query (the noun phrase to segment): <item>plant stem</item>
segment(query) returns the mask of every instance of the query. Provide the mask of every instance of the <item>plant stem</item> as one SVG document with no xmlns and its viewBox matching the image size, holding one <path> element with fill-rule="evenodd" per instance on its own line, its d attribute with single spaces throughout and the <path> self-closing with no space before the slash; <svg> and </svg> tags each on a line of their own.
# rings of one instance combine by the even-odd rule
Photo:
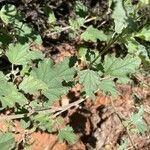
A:
<svg viewBox="0 0 150 150">
<path fill-rule="evenodd" d="M 116 36 L 114 34 L 114 38 L 111 38 L 106 46 L 101 49 L 103 49 L 95 59 L 90 63 L 89 67 L 90 67 L 96 62 L 99 57 L 109 50 L 110 47 L 117 41 L 118 41 L 118 39 L 126 33 L 125 31 L 127 30 L 125 29 L 121 32 L 123 33 L 121 33 Z"/>
<path fill-rule="evenodd" d="M 71 29 L 71 26 L 65 26 L 67 27 L 62 27 L 61 31 L 51 32 L 53 33 L 48 34 L 48 36 L 51 36 L 56 34 L 59 33 L 63 32 L 67 30 Z M 86 22 L 83 23 L 87 23 L 92 21 L 96 19 L 98 17 L 93 17 L 91 18 L 90 18 L 84 21 Z"/>
<path fill-rule="evenodd" d="M 116 109 L 116 107 L 115 106 L 112 98 L 110 98 L 111 100 L 111 104 L 113 108 L 116 115 L 120 121 L 126 132 L 132 146 L 134 150 L 138 150 L 137 149 L 134 143 L 128 130 L 124 124 L 123 123 L 123 119 L 122 118 Z"/>
<path fill-rule="evenodd" d="M 13 75 L 14 71 L 14 64 L 12 64 L 11 67 L 11 72 Z"/>
<path fill-rule="evenodd" d="M 15 81 L 15 77 L 14 68 L 14 64 L 12 64 L 11 66 L 11 70 L 12 80 L 13 83 Z"/>
<path fill-rule="evenodd" d="M 20 114 L 14 115 L 5 115 L 0 117 L 0 121 L 5 120 L 10 120 L 19 119 L 27 117 L 31 117 L 29 116 L 33 115 L 37 113 L 38 114 L 53 114 L 51 113 L 55 114 L 52 116 L 55 117 L 59 115 L 63 112 L 69 109 L 74 106 L 77 106 L 81 103 L 87 99 L 86 97 L 85 99 L 81 99 L 72 103 L 69 104 L 65 106 L 59 107 L 53 107 L 42 110 L 32 110 L 31 112 L 27 113 Z"/>
</svg>

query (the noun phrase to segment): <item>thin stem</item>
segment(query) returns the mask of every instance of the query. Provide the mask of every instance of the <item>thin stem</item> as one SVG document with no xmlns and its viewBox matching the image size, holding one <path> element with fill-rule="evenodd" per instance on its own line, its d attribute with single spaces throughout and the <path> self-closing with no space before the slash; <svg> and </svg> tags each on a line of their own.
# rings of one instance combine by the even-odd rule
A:
<svg viewBox="0 0 150 150">
<path fill-rule="evenodd" d="M 123 123 L 123 119 L 122 118 L 116 109 L 116 108 L 112 99 L 111 97 L 111 104 L 113 108 L 116 115 L 120 121 L 126 132 L 132 146 L 134 150 L 138 150 L 137 149 L 134 143 L 128 130 L 124 124 Z"/>
<path fill-rule="evenodd" d="M 51 36 L 55 34 L 63 32 L 69 29 L 71 29 L 71 26 L 68 26 L 64 27 L 60 30 L 62 31 L 51 32 L 53 33 L 48 34 L 48 36 Z"/>
<path fill-rule="evenodd" d="M 12 82 L 16 81 L 15 80 L 15 76 L 16 76 L 14 72 L 14 64 L 12 64 L 11 67 L 11 74 L 13 75 L 12 78 Z"/>
<path fill-rule="evenodd" d="M 108 76 L 106 77 L 101 78 L 98 80 L 102 81 L 105 80 L 110 79 L 112 78 Z"/>
<path fill-rule="evenodd" d="M 65 26 L 67 27 L 62 27 L 61 31 L 51 32 L 53 33 L 48 34 L 48 36 L 51 36 L 55 34 L 63 32 L 67 30 L 71 29 L 71 26 Z M 93 17 L 91 18 L 90 18 L 84 21 L 86 22 L 83 23 L 87 23 L 92 21 L 96 19 L 98 17 Z"/>
<path fill-rule="evenodd" d="M 70 108 L 74 106 L 78 106 L 79 103 L 81 103 L 87 99 L 82 99 L 77 101 L 76 101 L 68 105 L 62 107 L 62 109 L 60 111 L 53 115 L 53 117 L 55 117 L 59 115 Z"/>
<path fill-rule="evenodd" d="M 90 67 L 96 62 L 99 57 L 109 50 L 110 47 L 117 41 L 118 41 L 118 39 L 126 33 L 125 31 L 127 30 L 125 29 L 121 32 L 123 33 L 118 34 L 117 36 L 113 35 L 114 38 L 111 38 L 106 46 L 101 49 L 103 49 L 95 59 L 90 63 L 89 67 Z"/>
<path fill-rule="evenodd" d="M 87 23 L 96 19 L 98 17 L 94 17 L 90 18 L 86 20 L 85 19 L 85 23 Z"/>
<path fill-rule="evenodd" d="M 12 64 L 11 67 L 11 72 L 13 75 L 14 71 L 14 64 Z"/>
<path fill-rule="evenodd" d="M 31 112 L 27 113 L 20 114 L 14 115 L 5 115 L 0 117 L 0 121 L 5 120 L 10 120 L 19 119 L 27 117 L 31 117 L 29 116 L 33 115 L 37 113 L 38 114 L 53 114 L 51 113 L 55 114 L 52 116 L 55 117 L 59 115 L 63 112 L 71 108 L 71 107 L 79 105 L 81 103 L 87 99 L 86 97 L 85 99 L 81 99 L 72 103 L 69 104 L 65 106 L 59 107 L 55 107 L 49 108 L 42 110 L 32 110 Z"/>
</svg>

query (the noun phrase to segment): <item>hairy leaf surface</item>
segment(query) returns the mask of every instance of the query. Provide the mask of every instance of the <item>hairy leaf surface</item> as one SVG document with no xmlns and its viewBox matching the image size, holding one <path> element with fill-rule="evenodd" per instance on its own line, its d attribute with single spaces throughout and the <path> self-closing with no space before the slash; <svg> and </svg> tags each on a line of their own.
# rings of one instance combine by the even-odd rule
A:
<svg viewBox="0 0 150 150">
<path fill-rule="evenodd" d="M 31 60 L 38 59 L 43 59 L 44 55 L 41 52 L 35 51 L 34 52 L 29 50 L 29 44 L 25 44 L 23 45 L 19 43 L 15 45 L 14 44 L 10 44 L 9 47 L 10 48 L 6 51 L 6 55 L 11 63 L 13 64 L 20 65 L 25 65 L 31 61 Z"/>
<path fill-rule="evenodd" d="M 114 82 L 108 79 L 105 80 L 105 79 L 101 81 L 100 81 L 99 85 L 99 89 L 106 93 L 109 93 L 113 96 L 117 96 L 118 95 L 118 91 L 116 89 Z"/>
<path fill-rule="evenodd" d="M 133 38 L 131 38 L 131 39 L 127 41 L 127 43 L 126 47 L 128 48 L 128 52 L 135 55 L 140 57 L 143 65 L 143 67 L 148 69 L 150 66 L 150 55 L 149 57 L 150 50 L 149 50 L 150 48 L 146 47 L 143 45 L 142 45 Z"/>
<path fill-rule="evenodd" d="M 123 0 L 113 0 L 115 7 L 114 5 L 114 9 L 112 15 L 113 20 L 114 18 L 115 28 L 115 32 L 117 33 L 121 33 L 123 29 L 123 28 L 127 27 L 128 23 L 127 24 L 127 19 L 126 12 L 123 6 Z"/>
<path fill-rule="evenodd" d="M 92 26 L 89 26 L 86 30 L 86 31 L 81 34 L 81 38 L 85 40 L 85 41 L 89 41 L 96 42 L 98 40 L 103 41 L 107 41 L 107 34 L 106 36 L 102 30 L 99 30 L 95 28 L 91 25 Z"/>
<path fill-rule="evenodd" d="M 0 137 L 0 144 L 1 150 L 11 150 L 13 147 L 15 143 L 15 140 L 12 134 L 8 132 L 2 134 L 1 132 Z"/>
<path fill-rule="evenodd" d="M 37 94 L 35 93 L 39 90 L 44 90 L 48 89 L 48 87 L 46 83 L 45 83 L 41 80 L 39 80 L 31 76 L 25 76 L 23 80 L 19 86 L 19 89 L 23 90 L 25 93 L 33 94 Z"/>
<path fill-rule="evenodd" d="M 10 82 L 9 83 L 1 72 L 0 73 L 0 86 L 1 84 L 0 89 L 0 100 L 2 104 L 3 107 L 12 107 L 16 104 L 15 103 L 21 104 L 19 105 L 25 105 L 23 104 L 27 103 L 27 99 L 25 97 L 22 93 L 18 92 L 17 88 Z"/>
<path fill-rule="evenodd" d="M 136 70 L 139 66 L 141 62 L 139 57 L 133 57 L 129 55 L 124 58 L 125 59 L 117 58 L 113 55 L 112 56 L 108 56 L 105 58 L 104 65 L 104 74 L 107 75 L 112 76 L 110 77 L 118 78 L 119 82 L 121 82 L 126 83 L 128 80 L 129 79 L 128 76 L 129 75 L 136 72 Z"/>
<path fill-rule="evenodd" d="M 141 107 L 138 112 L 139 113 L 132 113 L 130 117 L 131 122 L 135 125 L 137 130 L 135 130 L 139 133 L 141 133 L 144 134 L 148 129 L 148 127 L 144 119 L 143 120 L 144 116 L 144 109 L 145 108 Z"/>
<path fill-rule="evenodd" d="M 60 130 L 59 131 L 58 136 L 59 140 L 63 142 L 65 140 L 70 144 L 74 144 L 76 141 L 76 136 L 73 132 L 73 131 L 72 127 L 68 126 L 66 126 L 66 127 Z"/>
<path fill-rule="evenodd" d="M 150 42 L 150 25 L 146 25 L 148 26 L 144 26 L 135 36 L 140 38 L 146 41 Z"/>
<path fill-rule="evenodd" d="M 43 91 L 43 94 L 51 101 L 53 101 L 57 99 L 62 95 L 66 93 L 68 90 L 68 86 L 63 86 L 63 81 L 72 81 L 75 74 L 75 70 L 72 66 L 71 68 L 69 63 L 70 63 L 68 58 L 66 58 L 63 62 L 54 65 L 52 61 L 50 59 L 46 59 L 38 64 L 38 68 L 32 70 L 31 75 L 36 78 L 42 81 L 43 81 L 46 85 L 47 83 L 48 89 Z"/>
<path fill-rule="evenodd" d="M 0 13 L 0 17 L 4 23 L 9 24 L 7 23 L 12 23 L 14 20 L 14 18 L 17 13 L 16 7 L 14 5 L 8 4 L 9 5 L 5 5 L 1 8 Z"/>
<path fill-rule="evenodd" d="M 79 80 L 82 85 L 84 86 L 83 90 L 86 92 L 86 96 L 88 96 L 94 99 L 95 97 L 94 93 L 97 89 L 98 90 L 99 81 L 99 77 L 98 73 L 92 70 L 88 69 L 86 70 L 80 71 L 79 74 L 80 80 Z"/>
</svg>

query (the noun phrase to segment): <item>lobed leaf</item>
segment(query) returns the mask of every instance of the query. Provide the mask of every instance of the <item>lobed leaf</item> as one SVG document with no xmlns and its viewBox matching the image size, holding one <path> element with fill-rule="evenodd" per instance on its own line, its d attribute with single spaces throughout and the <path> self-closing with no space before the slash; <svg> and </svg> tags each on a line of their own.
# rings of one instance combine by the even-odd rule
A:
<svg viewBox="0 0 150 150">
<path fill-rule="evenodd" d="M 0 13 L 0 17 L 5 24 L 12 23 L 14 20 L 17 13 L 16 7 L 14 5 L 8 4 L 9 5 L 5 5 L 1 8 Z"/>
<path fill-rule="evenodd" d="M 69 18 L 69 23 L 71 27 L 73 30 L 77 30 L 81 28 L 80 27 L 84 25 L 85 19 L 83 18 L 78 17 L 80 18 L 70 19 Z"/>
<path fill-rule="evenodd" d="M 79 82 L 84 86 L 83 90 L 86 92 L 86 96 L 89 97 L 93 98 L 94 100 L 95 96 L 94 93 L 97 89 L 98 91 L 99 81 L 99 76 L 97 72 L 89 69 L 85 69 L 87 70 L 83 70 L 79 72 L 79 78 L 80 76 Z"/>
<path fill-rule="evenodd" d="M 99 89 L 103 91 L 105 93 L 109 93 L 113 96 L 117 96 L 119 94 L 117 90 L 113 81 L 109 79 L 106 79 L 102 80 L 99 84 Z"/>
<path fill-rule="evenodd" d="M 137 130 L 135 130 L 139 133 L 140 133 L 144 134 L 148 129 L 148 127 L 144 119 L 143 120 L 144 116 L 144 109 L 145 108 L 141 107 L 138 112 L 139 113 L 132 113 L 130 117 L 131 123 L 133 123 L 136 127 Z"/>
<path fill-rule="evenodd" d="M 99 30 L 95 28 L 91 25 L 92 26 L 90 26 L 85 30 L 86 31 L 81 34 L 81 38 L 86 41 L 98 42 L 96 41 L 98 40 L 103 41 L 107 41 L 107 35 L 105 34 L 104 33 L 102 30 Z"/>
<path fill-rule="evenodd" d="M 115 78 L 118 78 L 118 81 L 124 83 L 125 83 L 129 80 L 128 75 L 133 74 L 131 73 L 135 73 L 141 62 L 139 57 L 133 57 L 129 55 L 127 55 L 124 59 L 118 58 L 117 58 L 113 55 L 111 56 L 106 56 L 104 63 L 104 74 L 107 76 L 108 75 Z"/>
<path fill-rule="evenodd" d="M 7 132 L 2 134 L 1 132 L 0 137 L 0 144 L 1 150 L 10 150 L 14 147 L 15 143 L 15 140 L 12 134 L 12 133 Z"/>
<path fill-rule="evenodd" d="M 123 0 L 113 0 L 114 5 L 114 9 L 112 15 L 113 20 L 114 18 L 115 28 L 115 32 L 117 33 L 121 33 L 123 29 L 127 27 L 128 24 L 127 19 L 128 19 L 126 13 L 126 12 L 123 5 Z"/>
<path fill-rule="evenodd" d="M 23 90 L 25 93 L 33 94 L 37 94 L 35 93 L 39 90 L 44 90 L 48 89 L 47 84 L 42 81 L 35 78 L 31 76 L 25 76 L 23 79 L 23 80 L 19 86 L 19 89 Z"/>
<path fill-rule="evenodd" d="M 2 104 L 3 107 L 12 107 L 17 103 L 21 105 L 21 106 L 27 103 L 27 99 L 25 97 L 22 93 L 18 92 L 17 88 L 10 82 L 8 82 L 2 73 L 1 71 L 0 74 L 0 86 L 1 84 L 0 89 L 0 100 Z"/>
<path fill-rule="evenodd" d="M 143 45 L 142 45 L 133 38 L 130 38 L 130 40 L 127 40 L 127 42 L 126 47 L 128 48 L 128 52 L 137 56 L 140 58 L 144 68 L 146 69 L 147 67 L 147 70 L 150 66 L 150 61 L 149 52 L 148 48 Z"/>
<path fill-rule="evenodd" d="M 6 51 L 6 55 L 11 63 L 17 65 L 25 65 L 31 61 L 31 60 L 38 59 L 43 59 L 44 55 L 43 56 L 42 52 L 34 51 L 34 52 L 29 50 L 29 44 L 25 44 L 23 45 L 19 43 L 15 44 L 14 46 L 14 44 L 10 44 L 8 50 Z"/>
<path fill-rule="evenodd" d="M 54 65 L 52 61 L 49 59 L 45 59 L 41 62 L 39 62 L 38 67 L 38 68 L 33 69 L 31 72 L 31 76 L 32 76 L 37 79 L 42 81 L 47 85 L 48 89 L 44 90 L 43 93 L 50 101 L 53 101 L 59 98 L 59 97 L 67 92 L 69 88 L 68 86 L 63 86 L 63 81 L 67 81 L 65 82 L 72 81 L 73 79 L 75 74 L 75 70 L 72 66 L 71 68 L 69 63 L 70 63 L 68 58 L 66 58 L 63 62 Z"/>
<path fill-rule="evenodd" d="M 148 26 L 144 26 L 137 34 L 135 34 L 136 37 L 140 37 L 139 38 L 144 40 L 150 42 L 150 25 L 146 25 Z"/>
<path fill-rule="evenodd" d="M 66 126 L 66 127 L 60 130 L 59 131 L 58 136 L 59 140 L 63 142 L 65 140 L 70 144 L 74 144 L 75 143 L 77 139 L 76 140 L 76 136 L 73 132 L 73 131 L 72 127 L 68 126 Z"/>
<path fill-rule="evenodd" d="M 86 93 L 86 96 L 91 98 L 94 99 L 95 99 L 95 97 L 94 93 L 99 90 L 101 90 L 105 93 L 107 94 L 108 93 L 112 95 L 113 96 L 117 96 L 118 94 L 117 90 L 116 90 L 114 82 L 109 79 L 105 79 L 101 81 L 100 78 L 99 73 L 97 71 L 89 70 L 91 69 L 87 69 L 79 72 L 79 77 L 80 77 L 79 81 L 83 86 L 83 91 L 87 92 Z"/>
</svg>

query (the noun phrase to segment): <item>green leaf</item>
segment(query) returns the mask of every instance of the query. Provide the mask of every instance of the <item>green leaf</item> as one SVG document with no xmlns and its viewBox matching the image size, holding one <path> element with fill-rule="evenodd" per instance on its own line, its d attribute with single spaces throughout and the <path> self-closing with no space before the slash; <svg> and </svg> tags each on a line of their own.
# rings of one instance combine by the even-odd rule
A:
<svg viewBox="0 0 150 150">
<path fill-rule="evenodd" d="M 25 97 L 22 93 L 18 92 L 17 88 L 10 82 L 7 82 L 6 78 L 5 77 L 1 71 L 0 73 L 0 86 L 1 84 L 0 89 L 0 100 L 2 104 L 3 107 L 12 107 L 16 104 L 15 103 L 21 104 L 19 105 L 23 105 L 27 103 L 27 99 Z"/>
<path fill-rule="evenodd" d="M 63 86 L 62 82 L 54 80 L 55 81 L 49 81 L 48 86 L 48 90 L 44 90 L 43 93 L 49 100 L 49 104 L 50 104 L 54 101 L 59 99 L 60 97 L 60 96 L 64 95 L 68 92 L 69 88 L 68 86 Z"/>
<path fill-rule="evenodd" d="M 86 61 L 86 57 L 88 52 L 88 48 L 83 46 L 79 48 L 77 52 L 77 54 L 78 58 L 82 60 L 82 61 Z"/>
<path fill-rule="evenodd" d="M 31 76 L 25 76 L 23 80 L 19 86 L 19 89 L 23 90 L 25 93 L 33 94 L 37 94 L 35 93 L 39 90 L 47 90 L 48 88 L 47 84 L 42 81 L 35 78 Z"/>
<path fill-rule="evenodd" d="M 41 62 L 39 62 L 38 67 L 38 68 L 32 70 L 31 72 L 31 76 L 38 79 L 42 81 L 46 84 L 47 84 L 48 88 L 48 89 L 43 91 L 43 93 L 51 102 L 58 99 L 59 97 L 67 92 L 69 88 L 68 86 L 63 86 L 63 81 L 69 82 L 67 81 L 72 81 L 75 74 L 75 69 L 72 67 L 70 67 L 70 62 L 68 58 L 67 58 L 62 62 L 54 65 L 52 61 L 49 59 L 45 59 Z"/>
<path fill-rule="evenodd" d="M 114 82 L 108 79 L 106 79 L 102 80 L 99 84 L 99 89 L 106 93 L 109 93 L 113 96 L 117 96 L 118 94 L 118 92 L 115 86 Z"/>
<path fill-rule="evenodd" d="M 81 38 L 86 41 L 98 42 L 96 41 L 98 40 L 103 41 L 107 41 L 107 34 L 106 36 L 102 30 L 99 30 L 95 28 L 91 25 L 92 26 L 89 26 L 86 30 L 86 31 L 81 34 Z"/>
<path fill-rule="evenodd" d="M 29 62 L 29 57 L 28 59 L 29 53 L 28 55 L 29 46 L 28 44 L 24 44 L 24 45 L 19 44 L 13 45 L 15 44 L 10 44 L 9 47 L 8 51 L 6 51 L 6 55 L 11 63 L 14 64 L 19 65 L 23 65 Z"/>
<path fill-rule="evenodd" d="M 0 134 L 0 144 L 1 150 L 10 150 L 14 147 L 15 143 L 14 137 L 13 137 L 12 133 L 7 132 L 7 133 Z"/>
<path fill-rule="evenodd" d="M 80 76 L 79 82 L 84 86 L 83 90 L 86 92 L 86 96 L 88 96 L 94 99 L 95 99 L 94 91 L 95 93 L 98 89 L 99 83 L 99 74 L 95 71 L 88 69 L 84 70 L 79 72 L 79 78 Z"/>
<path fill-rule="evenodd" d="M 99 73 L 96 71 L 91 70 L 89 69 L 85 69 L 87 70 L 83 70 L 79 72 L 79 77 L 80 77 L 79 81 L 83 86 L 83 91 L 87 92 L 86 93 L 86 96 L 91 98 L 94 99 L 95 99 L 95 97 L 94 93 L 99 90 L 101 90 L 107 94 L 109 93 L 110 94 L 113 96 L 117 96 L 118 93 L 115 87 L 115 86 L 114 82 L 109 79 L 105 79 L 101 81 L 100 78 Z"/>
<path fill-rule="evenodd" d="M 79 0 L 77 0 L 75 4 L 75 10 L 77 15 L 81 17 L 85 18 L 86 14 L 87 16 L 88 8 Z"/>
<path fill-rule="evenodd" d="M 53 117 L 53 120 L 49 114 L 44 114 L 40 113 L 42 114 L 38 114 L 36 115 L 31 117 L 32 122 L 33 120 L 33 125 L 37 128 L 39 128 L 44 131 L 47 131 L 51 133 L 52 132 L 56 132 L 58 127 L 62 124 L 63 120 L 62 122 L 62 118 L 58 117 L 55 119 Z"/>
<path fill-rule="evenodd" d="M 141 45 L 138 46 L 139 52 L 139 56 L 141 59 L 143 66 L 143 68 L 149 70 L 150 66 L 150 54 L 149 56 L 150 52 L 150 47 L 148 47 L 146 48 L 145 46 Z"/>
<path fill-rule="evenodd" d="M 120 144 L 117 150 L 126 150 L 129 144 L 129 140 L 127 139 L 123 139 L 121 142 L 121 146 Z"/>
<path fill-rule="evenodd" d="M 8 91 L 10 92 L 6 95 L 7 94 L 3 95 L 1 96 L 3 97 L 0 97 L 3 107 L 8 107 L 6 106 L 12 107 L 16 104 L 14 103 L 20 103 L 18 104 L 23 105 L 27 103 L 27 101 L 23 94 L 19 93 L 16 89 L 12 89 L 12 87 L 9 89 L 13 91 Z"/>
<path fill-rule="evenodd" d="M 15 24 L 16 30 L 16 34 L 20 36 L 25 37 L 29 35 L 31 35 L 32 31 L 32 28 L 25 23 L 21 22 L 17 20 Z"/>
<path fill-rule="evenodd" d="M 34 40 L 33 39 L 34 43 L 41 45 L 43 43 L 42 39 L 40 35 L 36 35 L 35 39 Z"/>
<path fill-rule="evenodd" d="M 23 45 L 19 43 L 15 44 L 16 45 L 12 44 L 11 45 L 10 43 L 9 48 L 6 52 L 6 55 L 11 63 L 17 65 L 25 65 L 31 61 L 31 60 L 38 59 L 43 59 L 44 56 L 43 55 L 41 52 L 31 51 L 29 51 L 29 44 L 25 44 Z"/>
<path fill-rule="evenodd" d="M 135 55 L 140 57 L 144 68 L 147 69 L 149 69 L 150 65 L 150 60 L 148 48 L 147 48 L 143 45 L 142 45 L 133 38 L 129 38 L 131 39 L 127 41 L 126 47 L 128 48 L 128 52 Z"/>
<path fill-rule="evenodd" d="M 129 81 L 128 75 L 135 73 L 141 62 L 139 57 L 133 57 L 129 55 L 127 55 L 124 59 L 118 58 L 117 58 L 113 55 L 111 56 L 106 56 L 103 67 L 104 67 L 104 75 L 109 76 L 116 78 L 118 78 L 118 82 L 125 83 L 128 81 Z"/>
<path fill-rule="evenodd" d="M 43 61 L 39 62 L 38 67 L 39 68 L 36 68 L 31 71 L 31 75 L 34 77 L 35 77 L 40 80 L 45 81 L 43 82 L 47 83 L 53 78 L 51 77 L 52 75 L 51 74 L 50 71 L 51 73 L 51 69 L 53 66 L 54 65 L 52 60 L 50 59 L 44 59 Z M 50 77 L 49 75 L 50 75 L 51 75 Z"/>
<path fill-rule="evenodd" d="M 56 18 L 53 11 L 49 8 L 48 11 L 48 23 L 55 23 L 56 22 Z"/>
<path fill-rule="evenodd" d="M 137 17 L 140 15 L 137 13 L 138 9 L 137 10 L 137 5 L 133 5 L 131 0 L 126 0 L 125 2 L 124 0 L 124 5 L 127 15 L 128 16 L 132 18 Z M 134 20 L 133 18 L 132 20 Z"/>
<path fill-rule="evenodd" d="M 114 9 L 112 15 L 113 20 L 114 18 L 115 28 L 115 32 L 117 33 L 121 33 L 123 29 L 127 27 L 128 23 L 127 24 L 127 19 L 128 19 L 126 15 L 126 12 L 123 5 L 123 0 L 113 0 L 114 4 Z"/>
<path fill-rule="evenodd" d="M 8 4 L 9 5 L 5 5 L 1 8 L 0 13 L 0 17 L 5 24 L 12 23 L 14 20 L 17 13 L 16 7 L 14 5 Z"/>
<path fill-rule="evenodd" d="M 138 55 L 139 54 L 138 49 L 139 51 L 138 47 L 139 43 L 133 38 L 131 38 L 127 40 L 126 46 L 128 50 L 129 53 Z"/>
<path fill-rule="evenodd" d="M 22 69 L 20 72 L 20 76 L 26 76 L 24 75 L 29 73 L 30 66 L 28 65 L 24 65 L 23 64 Z"/>
<path fill-rule="evenodd" d="M 139 0 L 138 4 L 140 8 L 141 7 L 150 6 L 150 0 Z"/>
<path fill-rule="evenodd" d="M 77 30 L 81 28 L 80 27 L 84 25 L 85 19 L 83 18 L 78 17 L 80 18 L 70 19 L 69 18 L 69 23 L 71 27 L 73 30 Z"/>
<path fill-rule="evenodd" d="M 150 25 L 148 26 L 149 25 L 145 26 L 136 34 L 135 35 L 135 36 L 140 38 L 146 41 L 150 42 Z"/>
<path fill-rule="evenodd" d="M 25 23 L 21 22 L 17 20 L 16 21 L 14 26 L 15 28 L 16 33 L 17 37 L 19 42 L 20 40 L 20 43 L 25 43 L 30 41 L 35 43 L 38 44 L 42 44 L 43 41 L 42 40 L 41 36 L 36 32 L 32 29 L 32 27 Z"/>
<path fill-rule="evenodd" d="M 40 60 L 44 59 L 44 54 L 40 51 L 28 51 L 28 52 L 30 56 L 29 55 L 30 60 L 31 60 L 42 59 Z"/>
<path fill-rule="evenodd" d="M 55 131 L 55 127 L 54 129 L 55 125 L 55 121 L 51 119 L 50 118 L 48 115 L 44 114 L 38 114 L 34 116 L 33 115 L 32 119 L 34 122 L 34 126 L 35 124 L 36 128 L 39 128 L 43 130 L 44 131 L 48 130 L 46 131 L 50 132 Z"/>
<path fill-rule="evenodd" d="M 66 127 L 60 130 L 59 131 L 58 136 L 59 140 L 63 142 L 64 140 L 68 142 L 70 144 L 74 144 L 77 140 L 76 136 L 73 132 L 73 131 L 72 127 L 68 126 L 66 126 Z"/>
<path fill-rule="evenodd" d="M 90 49 L 84 46 L 81 46 L 78 50 L 77 55 L 79 59 L 85 62 L 92 62 L 99 54 L 98 50 L 96 49 Z M 94 64 L 96 64 L 100 62 L 101 57 L 99 57 L 99 60 L 98 58 Z"/>
<path fill-rule="evenodd" d="M 35 101 L 31 101 L 29 105 L 31 108 L 32 106 L 32 109 L 36 110 L 40 110 L 41 109 L 42 111 L 43 107 L 45 110 L 47 108 L 48 110 L 49 106 L 48 105 L 46 106 L 45 107 L 43 102 L 38 103 L 40 102 L 37 100 L 33 100 Z"/>
<path fill-rule="evenodd" d="M 59 26 L 54 26 L 51 31 L 54 32 L 58 32 L 58 33 L 62 32 L 62 28 Z"/>
<path fill-rule="evenodd" d="M 139 133 L 141 133 L 144 134 L 147 130 L 148 132 L 148 127 L 144 119 L 143 120 L 144 116 L 144 109 L 142 105 L 141 108 L 140 108 L 138 113 L 132 113 L 130 117 L 130 119 L 131 123 L 135 125 L 137 130 L 135 130 Z"/>
<path fill-rule="evenodd" d="M 55 131 L 54 127 L 55 123 L 56 122 L 48 117 L 50 116 L 43 114 L 39 114 L 35 116 L 31 119 L 34 121 L 34 126 L 35 124 L 36 128 L 39 128 L 43 130 L 43 131 L 47 130 L 49 132 Z"/>
<path fill-rule="evenodd" d="M 29 128 L 29 127 L 31 124 L 30 120 L 27 120 L 21 119 L 20 123 L 21 127 L 25 129 Z"/>
</svg>

